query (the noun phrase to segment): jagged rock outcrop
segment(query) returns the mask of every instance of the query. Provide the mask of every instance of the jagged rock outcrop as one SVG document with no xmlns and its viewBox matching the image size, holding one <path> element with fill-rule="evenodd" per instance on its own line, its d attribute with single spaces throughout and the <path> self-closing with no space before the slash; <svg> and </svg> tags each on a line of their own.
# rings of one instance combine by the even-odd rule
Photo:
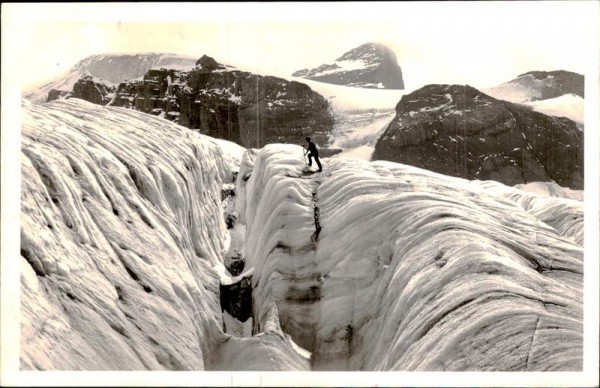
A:
<svg viewBox="0 0 600 388">
<path fill-rule="evenodd" d="M 60 98 L 78 98 L 97 104 L 104 105 L 110 102 L 114 96 L 116 89 L 116 87 L 109 84 L 100 79 L 95 78 L 86 74 L 73 85 L 73 90 L 69 92 L 69 91 L 52 90 L 49 92 L 47 102 Z"/>
<path fill-rule="evenodd" d="M 396 116 L 376 144 L 372 160 L 387 160 L 407 164 L 452 176 L 483 180 L 494 180 L 510 185 L 538 181 L 553 181 L 564 187 L 583 189 L 583 158 L 584 148 L 583 135 L 574 122 L 566 118 L 547 116 L 520 105 L 492 98 L 469 86 L 453 85 L 428 85 L 410 94 L 403 96 L 396 108 Z"/>
<path fill-rule="evenodd" d="M 517 103 L 521 103 L 526 102 L 556 98 L 568 94 L 572 94 L 584 98 L 584 76 L 577 73 L 561 70 L 556 71 L 533 71 L 522 74 L 512 80 L 491 88 L 483 90 L 485 93 L 495 98 Z"/>
<path fill-rule="evenodd" d="M 304 165 L 296 145 L 269 145 L 243 160 L 237 180 L 236 208 L 246 228 L 246 261 L 254 270 L 252 279 L 255 316 L 275 302 L 283 330 L 311 354 L 312 370 L 508 371 L 581 370 L 583 357 L 582 294 L 583 268 L 583 204 L 577 201 L 532 195 L 496 182 L 467 181 L 404 165 L 382 161 L 370 163 L 353 159 L 329 159 L 327 173 L 307 176 L 301 172 Z"/>
<path fill-rule="evenodd" d="M 59 99 L 63 99 L 71 97 L 74 93 L 71 91 L 66 91 L 53 89 L 49 91 L 46 103 L 47 102 Z"/>
<path fill-rule="evenodd" d="M 374 43 L 366 43 L 347 52 L 330 64 L 325 64 L 313 69 L 303 69 L 295 72 L 291 75 L 327 83 L 357 87 L 368 88 L 404 89 L 404 83 L 401 69 L 398 64 L 396 56 L 392 50 L 382 44 Z"/>
<path fill-rule="evenodd" d="M 333 118 L 326 100 L 304 84 L 269 76 L 263 76 L 241 71 L 219 64 L 212 57 L 204 56 L 196 62 L 196 67 L 189 72 L 170 69 L 157 69 L 148 71 L 141 80 L 132 80 L 120 84 L 110 104 L 114 106 L 122 106 L 161 116 L 207 135 L 232 141 L 246 147 L 260 147 L 269 143 L 295 143 L 302 142 L 305 136 L 311 136 L 320 144 L 326 144 L 333 124 Z"/>
</svg>

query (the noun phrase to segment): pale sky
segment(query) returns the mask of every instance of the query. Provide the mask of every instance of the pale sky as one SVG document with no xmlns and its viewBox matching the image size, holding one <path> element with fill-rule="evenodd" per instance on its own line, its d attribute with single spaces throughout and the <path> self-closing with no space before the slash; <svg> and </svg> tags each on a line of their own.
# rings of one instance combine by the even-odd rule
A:
<svg viewBox="0 0 600 388">
<path fill-rule="evenodd" d="M 595 1 L 579 2 L 556 1 L 546 2 L 354 3 L 179 3 L 13 4 L 2 4 L 2 56 L 9 55 L 11 64 L 18 64 L 16 76 L 25 88 L 37 85 L 67 70 L 88 55 L 115 52 L 168 52 L 199 57 L 205 54 L 241 69 L 288 77 L 293 71 L 332 62 L 347 51 L 365 42 L 381 42 L 393 49 L 402 68 L 407 89 L 414 89 L 428 83 L 449 83 L 468 84 L 481 88 L 499 84 L 530 70 L 569 70 L 584 74 L 598 47 L 592 32 L 597 31 L 598 7 Z"/>
</svg>

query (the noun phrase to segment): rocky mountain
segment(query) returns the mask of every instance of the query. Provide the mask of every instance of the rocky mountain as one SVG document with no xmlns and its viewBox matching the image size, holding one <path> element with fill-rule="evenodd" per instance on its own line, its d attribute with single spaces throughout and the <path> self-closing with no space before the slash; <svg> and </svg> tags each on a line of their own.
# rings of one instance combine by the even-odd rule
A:
<svg viewBox="0 0 600 388">
<path fill-rule="evenodd" d="M 67 72 L 53 81 L 23 93 L 23 97 L 34 102 L 45 102 L 50 98 L 49 94 L 52 90 L 71 91 L 75 83 L 83 77 L 88 76 L 98 79 L 102 79 L 105 84 L 115 86 L 126 80 L 142 77 L 149 69 L 162 68 L 169 68 L 181 70 L 188 70 L 194 67 L 197 58 L 175 54 L 159 53 L 140 53 L 136 54 L 104 54 L 87 57 L 76 64 Z"/>
<path fill-rule="evenodd" d="M 502 84 L 482 91 L 495 98 L 517 103 L 522 103 L 541 100 L 551 99 L 568 94 L 572 94 L 584 98 L 584 76 L 573 72 L 561 70 L 557 71 L 533 71 L 519 75 L 518 77 Z"/>
<path fill-rule="evenodd" d="M 566 118 L 548 116 L 521 105 L 495 99 L 469 86 L 453 85 L 429 85 L 402 97 L 396 108 L 396 116 L 377 142 L 372 160 L 387 160 L 408 164 L 452 176 L 483 180 L 491 179 L 510 185 L 538 181 L 553 181 L 564 187 L 583 189 L 583 156 L 584 148 L 583 135 L 574 122 Z"/>
<path fill-rule="evenodd" d="M 115 95 L 116 87 L 110 83 L 98 78 L 88 75 L 84 75 L 74 83 L 71 91 L 59 90 L 53 89 L 49 91 L 47 101 L 48 102 L 58 99 L 79 98 L 100 105 L 105 105 L 112 101 Z"/>
<path fill-rule="evenodd" d="M 393 51 L 384 45 L 376 43 L 366 43 L 347 52 L 330 64 L 324 64 L 314 69 L 303 69 L 295 72 L 291 75 L 327 83 L 365 88 L 405 89 L 401 70 Z"/>
<path fill-rule="evenodd" d="M 246 147 L 261 147 L 266 144 L 276 142 L 301 142 L 305 136 L 311 136 L 320 144 L 326 144 L 334 120 L 326 100 L 305 84 L 274 77 L 257 75 L 217 63 L 212 57 L 202 56 L 191 71 L 171 69 L 151 69 L 139 80 L 131 80 L 120 84 L 110 101 L 110 105 L 130 108 L 164 117 L 186 127 L 199 130 L 203 134 L 232 141 Z M 97 101 L 82 97 L 91 102 Z"/>
<path fill-rule="evenodd" d="M 86 75 L 81 78 L 73 85 L 73 89 L 71 95 L 62 96 L 65 98 L 70 98 L 68 97 L 78 98 L 97 104 L 104 105 L 110 102 L 115 95 L 116 87 L 99 79 Z M 48 99 L 50 102 L 50 93 Z M 50 91 L 55 93 L 55 90 Z"/>
<path fill-rule="evenodd" d="M 534 195 L 494 182 L 468 181 L 393 162 L 368 162 L 352 159 L 330 159 L 323 174 L 305 175 L 300 146 L 273 144 L 240 153 L 239 147 L 190 131 L 167 120 L 134 110 L 93 104 L 76 98 L 41 104 L 25 103 L 22 110 L 20 304 L 20 369 L 25 370 L 230 370 L 287 371 L 299 370 L 430 371 L 581 371 L 583 367 L 583 206 L 582 202 Z"/>
</svg>

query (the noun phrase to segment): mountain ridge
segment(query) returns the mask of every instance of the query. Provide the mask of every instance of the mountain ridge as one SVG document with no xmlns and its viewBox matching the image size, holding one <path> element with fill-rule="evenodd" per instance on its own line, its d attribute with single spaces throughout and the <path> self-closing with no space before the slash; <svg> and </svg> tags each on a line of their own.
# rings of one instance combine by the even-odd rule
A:
<svg viewBox="0 0 600 388">
<path fill-rule="evenodd" d="M 76 82 L 85 75 L 100 78 L 106 83 L 115 86 L 127 79 L 133 79 L 142 76 L 149 70 L 156 67 L 168 66 L 172 68 L 187 69 L 194 66 L 196 58 L 188 55 L 165 53 L 145 52 L 147 53 L 107 53 L 91 55 L 82 59 L 76 63 L 68 70 L 59 75 L 52 80 L 39 86 L 30 88 L 23 92 L 23 97 L 34 102 L 45 102 L 51 89 L 70 91 Z"/>
<path fill-rule="evenodd" d="M 245 147 L 259 147 L 271 142 L 300 142 L 306 136 L 311 136 L 321 144 L 325 145 L 333 123 L 333 118 L 327 101 L 305 84 L 272 76 L 264 76 L 247 72 L 219 63 L 212 57 L 205 55 L 195 61 L 191 70 L 165 69 L 149 69 L 142 78 L 124 81 L 114 90 L 104 85 L 102 80 L 80 80 L 73 85 L 80 86 L 78 94 L 74 89 L 72 97 L 84 98 L 88 101 L 139 110 L 143 112 L 162 116 L 179 124 L 207 135 L 232 141 Z M 60 92 L 52 92 L 52 97 L 69 97 Z M 99 98 L 96 94 L 105 89 L 105 95 Z"/>
<path fill-rule="evenodd" d="M 330 64 L 324 64 L 316 68 L 299 70 L 293 73 L 292 76 L 305 78 L 321 82 L 364 88 L 404 89 L 404 83 L 401 70 L 394 52 L 385 45 L 378 43 L 365 43 L 345 53 Z"/>
<path fill-rule="evenodd" d="M 519 75 L 515 78 L 511 80 L 490 88 L 483 89 L 482 91 L 493 97 L 516 103 L 524 103 L 555 98 L 567 94 L 574 94 L 584 99 L 584 76 L 574 72 L 563 70 L 557 70 L 555 71 L 530 71 Z"/>
</svg>

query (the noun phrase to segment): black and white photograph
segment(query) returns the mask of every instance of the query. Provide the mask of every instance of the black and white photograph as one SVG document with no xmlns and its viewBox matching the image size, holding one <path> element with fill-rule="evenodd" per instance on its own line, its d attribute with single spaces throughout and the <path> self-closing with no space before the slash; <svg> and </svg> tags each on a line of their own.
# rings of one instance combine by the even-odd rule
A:
<svg viewBox="0 0 600 388">
<path fill-rule="evenodd" d="M 54 3 L 2 3 L 2 76 L 1 385 L 10 386 L 598 386 L 599 292 L 599 25 L 600 3 L 593 1 L 448 2 Z"/>
</svg>

